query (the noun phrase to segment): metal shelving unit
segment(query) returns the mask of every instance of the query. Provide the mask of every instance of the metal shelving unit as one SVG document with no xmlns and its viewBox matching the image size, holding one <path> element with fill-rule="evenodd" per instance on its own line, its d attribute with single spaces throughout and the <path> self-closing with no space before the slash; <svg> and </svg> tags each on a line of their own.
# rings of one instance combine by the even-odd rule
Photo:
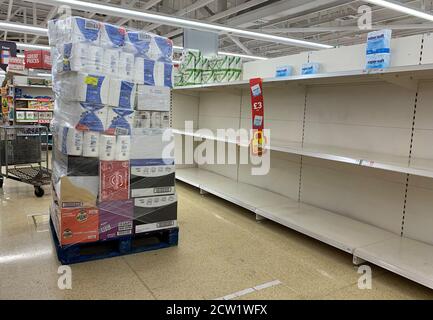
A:
<svg viewBox="0 0 433 320">
<path fill-rule="evenodd" d="M 364 71 L 343 71 L 344 67 L 362 66 L 362 46 L 305 53 L 287 59 L 286 64 L 308 62 L 322 63 L 323 74 L 264 79 L 265 127 L 271 130 L 271 140 L 267 147 L 271 162 L 269 173 L 263 176 L 251 175 L 252 164 L 179 164 L 176 174 L 177 179 L 252 211 L 258 216 L 269 219 L 349 253 L 357 258 L 366 260 L 433 289 L 433 217 L 430 213 L 433 201 L 433 152 L 429 144 L 433 138 L 433 112 L 431 108 L 433 97 L 433 35 L 427 34 L 394 40 L 392 67 L 385 70 Z M 251 129 L 251 114 L 249 80 L 236 82 L 182 87 L 173 90 L 173 130 L 177 149 L 184 149 L 184 143 L 196 140 L 213 140 L 213 145 L 228 147 L 234 143 L 238 153 L 248 147 L 248 143 L 240 143 L 238 137 L 216 137 L 217 129 Z M 244 73 L 251 77 L 260 74 L 260 62 L 252 62 L 244 67 Z M 193 121 L 194 132 L 186 131 L 184 121 Z M 184 152 L 179 152 L 177 162 L 182 163 Z M 199 141 L 194 141 L 191 148 L 197 148 Z M 272 63 L 266 60 L 266 67 Z"/>
</svg>

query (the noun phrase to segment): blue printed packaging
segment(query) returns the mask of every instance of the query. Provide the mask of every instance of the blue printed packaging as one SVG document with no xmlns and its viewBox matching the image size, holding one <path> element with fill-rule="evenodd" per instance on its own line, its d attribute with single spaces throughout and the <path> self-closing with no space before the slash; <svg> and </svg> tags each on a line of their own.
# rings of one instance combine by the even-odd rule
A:
<svg viewBox="0 0 433 320">
<path fill-rule="evenodd" d="M 110 79 L 109 104 L 110 106 L 127 109 L 134 110 L 136 91 L 136 87 L 135 83 L 127 81 L 115 79 Z"/>
<path fill-rule="evenodd" d="M 133 125 L 134 117 L 134 110 L 130 110 L 121 108 L 109 108 L 108 110 L 107 123 L 107 127 L 106 134 L 113 135 L 131 135 Z"/>
<path fill-rule="evenodd" d="M 304 75 L 318 74 L 320 71 L 320 64 L 318 63 L 305 63 L 307 64 L 303 64 L 301 68 L 301 74 Z"/>
</svg>

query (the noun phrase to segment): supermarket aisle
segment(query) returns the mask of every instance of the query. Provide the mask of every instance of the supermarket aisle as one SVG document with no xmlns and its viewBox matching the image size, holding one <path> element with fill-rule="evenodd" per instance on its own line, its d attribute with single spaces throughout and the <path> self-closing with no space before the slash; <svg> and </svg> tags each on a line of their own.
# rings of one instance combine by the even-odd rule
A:
<svg viewBox="0 0 433 320">
<path fill-rule="evenodd" d="M 254 216 L 242 209 L 209 195 L 200 196 L 198 190 L 178 182 L 180 238 L 180 243 L 178 247 L 117 258 L 96 261 L 72 266 L 72 290 L 61 291 L 57 286 L 58 275 L 57 271 L 58 265 L 52 245 L 45 214 L 50 200 L 49 193 L 42 199 L 35 199 L 32 187 L 10 181 L 6 181 L 4 190 L 0 192 L 0 299 L 38 298 L 69 299 L 85 299 L 89 298 L 104 299 L 213 299 L 279 279 L 280 284 L 242 295 L 241 299 L 308 299 L 333 298 L 390 299 L 433 298 L 433 291 L 373 266 L 373 290 L 358 290 L 357 285 L 358 277 L 357 270 L 351 263 L 351 256 L 334 249 L 269 221 L 257 223 Z"/>
</svg>

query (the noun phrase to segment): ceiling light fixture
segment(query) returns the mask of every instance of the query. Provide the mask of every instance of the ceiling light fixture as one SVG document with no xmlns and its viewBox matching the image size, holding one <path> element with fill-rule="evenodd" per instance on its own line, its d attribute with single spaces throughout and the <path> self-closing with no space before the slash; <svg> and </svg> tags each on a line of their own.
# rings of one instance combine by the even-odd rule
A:
<svg viewBox="0 0 433 320">
<path fill-rule="evenodd" d="M 401 4 L 392 1 L 376 0 L 363 0 L 365 1 L 372 4 L 380 6 L 413 16 L 431 21 L 433 21 L 433 15 L 430 14 L 425 12 L 410 8 Z"/>
<path fill-rule="evenodd" d="M 23 50 L 50 50 L 50 47 L 46 45 L 37 45 L 33 44 L 17 43 L 17 48 Z"/>
<path fill-rule="evenodd" d="M 33 2 L 44 4 L 50 4 L 54 6 L 66 5 L 74 9 L 86 11 L 91 11 L 103 14 L 132 19 L 143 21 L 168 25 L 183 28 L 190 28 L 204 31 L 215 32 L 226 34 L 231 34 L 247 38 L 266 41 L 280 43 L 295 46 L 317 49 L 326 49 L 333 48 L 333 46 L 279 36 L 230 27 L 219 24 L 208 23 L 198 20 L 194 20 L 170 16 L 159 13 L 155 13 L 151 11 L 138 11 L 115 6 L 111 6 L 104 4 L 95 3 L 76 0 L 30 0 Z"/>
<path fill-rule="evenodd" d="M 7 31 L 27 33 L 45 36 L 47 35 L 47 29 L 45 28 L 38 27 L 29 25 L 14 23 L 4 22 L 0 22 L 0 29 Z"/>
</svg>

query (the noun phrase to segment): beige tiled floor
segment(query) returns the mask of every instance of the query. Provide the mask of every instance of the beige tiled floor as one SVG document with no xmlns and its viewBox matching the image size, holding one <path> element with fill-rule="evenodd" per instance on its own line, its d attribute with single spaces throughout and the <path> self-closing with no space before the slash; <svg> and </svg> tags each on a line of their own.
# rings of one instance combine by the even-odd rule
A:
<svg viewBox="0 0 433 320">
<path fill-rule="evenodd" d="M 213 299 L 274 280 L 282 281 L 279 285 L 244 295 L 243 299 L 433 299 L 433 291 L 377 267 L 373 266 L 373 290 L 360 290 L 357 286 L 359 274 L 351 262 L 352 256 L 269 221 L 256 222 L 254 216 L 249 212 L 210 195 L 201 196 L 197 189 L 178 183 L 180 238 L 179 247 L 73 265 L 72 290 L 61 291 L 57 285 L 59 265 L 52 244 L 50 233 L 41 224 L 37 230 L 29 214 L 46 214 L 50 199 L 50 194 L 41 199 L 35 198 L 31 187 L 8 180 L 0 194 L 0 299 L 32 298 L 71 299 Z"/>
</svg>

